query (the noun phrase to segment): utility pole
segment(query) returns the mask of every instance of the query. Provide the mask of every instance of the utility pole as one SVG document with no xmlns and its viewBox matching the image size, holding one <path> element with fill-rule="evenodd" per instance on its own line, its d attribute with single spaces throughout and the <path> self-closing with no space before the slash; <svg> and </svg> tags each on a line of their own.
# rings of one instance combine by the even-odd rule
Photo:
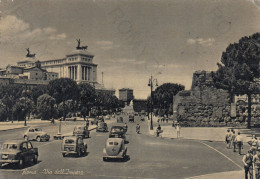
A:
<svg viewBox="0 0 260 179">
<path fill-rule="evenodd" d="M 151 109 L 150 114 L 151 112 L 150 125 L 150 130 L 153 130 L 153 122 L 152 118 L 153 112 L 153 96 L 152 91 L 153 93 L 153 89 L 154 81 L 156 83 L 155 86 L 158 86 L 158 82 L 157 79 L 153 79 L 153 77 L 151 74 L 151 78 L 149 80 L 148 86 L 150 86 L 151 92 L 151 96 L 150 105 Z M 149 118 L 149 113 L 148 116 Z"/>
</svg>

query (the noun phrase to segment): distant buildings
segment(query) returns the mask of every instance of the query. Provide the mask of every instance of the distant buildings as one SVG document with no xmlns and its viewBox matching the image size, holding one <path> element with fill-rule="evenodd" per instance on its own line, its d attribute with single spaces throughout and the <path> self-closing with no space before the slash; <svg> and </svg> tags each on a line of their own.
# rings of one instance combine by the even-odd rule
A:
<svg viewBox="0 0 260 179">
<path fill-rule="evenodd" d="M 134 98 L 133 91 L 133 89 L 127 88 L 121 88 L 123 89 L 119 89 L 119 100 L 123 101 L 124 102 L 128 105 L 130 104 L 130 100 L 131 102 Z"/>
<path fill-rule="evenodd" d="M 75 50 L 69 53 L 63 58 L 38 61 L 34 58 L 28 57 L 16 63 L 18 64 L 13 66 L 9 65 L 4 69 L 0 70 L 0 84 L 17 83 L 24 83 L 43 84 L 47 84 L 51 80 L 59 78 L 69 78 L 74 80 L 78 83 L 88 83 L 92 85 L 99 92 L 115 95 L 115 89 L 108 89 L 103 86 L 97 82 L 97 64 L 94 64 L 93 61 L 94 55 L 93 55 L 87 51 L 87 48 L 81 49 L 80 50 L 78 46 Z"/>
</svg>

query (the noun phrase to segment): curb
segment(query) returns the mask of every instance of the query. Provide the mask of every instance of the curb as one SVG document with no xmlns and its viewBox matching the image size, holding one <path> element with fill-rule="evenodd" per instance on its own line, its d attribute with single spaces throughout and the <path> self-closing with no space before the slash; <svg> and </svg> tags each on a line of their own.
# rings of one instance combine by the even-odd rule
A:
<svg viewBox="0 0 260 179">
<path fill-rule="evenodd" d="M 15 130 L 16 129 L 21 129 L 26 128 L 31 126 L 22 126 L 24 127 L 20 127 L 7 129 L 0 130 L 0 132 L 3 131 Z"/>
</svg>

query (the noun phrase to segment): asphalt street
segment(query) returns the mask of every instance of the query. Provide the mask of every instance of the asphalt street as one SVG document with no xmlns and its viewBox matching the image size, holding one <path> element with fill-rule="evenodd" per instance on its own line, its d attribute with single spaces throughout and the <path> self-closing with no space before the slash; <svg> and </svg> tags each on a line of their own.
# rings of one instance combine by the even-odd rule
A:
<svg viewBox="0 0 260 179">
<path fill-rule="evenodd" d="M 135 117 L 135 123 L 128 123 L 128 116 L 123 116 L 125 121 L 127 121 L 128 129 L 126 137 L 127 141 L 127 159 L 123 162 L 115 160 L 107 162 L 102 161 L 102 152 L 109 133 L 96 132 L 94 129 L 90 134 L 90 138 L 83 140 L 88 146 L 88 151 L 87 155 L 80 157 L 62 157 L 61 150 L 61 140 L 53 140 L 53 135 L 57 134 L 58 124 L 44 126 L 41 128 L 52 136 L 50 142 L 40 142 L 32 141 L 33 145 L 39 149 L 39 160 L 37 164 L 28 165 L 23 169 L 16 169 L 8 165 L 0 169 L 0 178 L 6 179 L 9 178 L 73 178 L 102 178 L 106 179 L 115 178 L 186 178 L 213 173 L 231 171 L 241 170 L 242 166 L 242 156 L 238 156 L 238 154 L 226 149 L 224 143 L 216 142 L 199 141 L 191 140 L 167 139 L 148 135 L 148 127 L 147 122 L 140 121 L 139 117 Z M 0 132 L 0 142 L 10 139 L 21 139 L 26 129 L 17 129 L 13 130 Z M 72 132 L 74 126 L 80 123 L 84 123 L 84 121 L 70 121 L 62 123 L 62 133 Z M 135 133 L 135 127 L 138 122 L 141 126 L 141 134 Z M 115 119 L 111 119 L 112 121 L 108 124 L 109 128 L 116 123 Z"/>
</svg>

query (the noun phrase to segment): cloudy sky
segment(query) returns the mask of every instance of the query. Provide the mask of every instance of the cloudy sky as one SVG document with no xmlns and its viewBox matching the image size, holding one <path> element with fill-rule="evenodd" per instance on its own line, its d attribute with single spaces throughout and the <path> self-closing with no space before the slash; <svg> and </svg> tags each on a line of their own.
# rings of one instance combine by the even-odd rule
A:
<svg viewBox="0 0 260 179">
<path fill-rule="evenodd" d="M 23 59 L 26 53 L 25 48 L 30 47 L 31 53 L 36 53 L 39 60 L 62 58 L 76 47 L 77 43 L 75 39 L 80 38 L 83 45 L 88 45 L 88 50 L 95 55 L 94 62 L 98 64 L 98 79 L 101 83 L 101 73 L 104 72 L 104 83 L 106 87 L 118 89 L 124 87 L 134 88 L 135 98 L 145 98 L 149 95 L 148 80 L 151 75 L 158 79 L 159 85 L 166 82 L 179 83 L 185 85 L 186 89 L 190 89 L 193 72 L 197 70 L 205 70 L 209 71 L 218 69 L 216 63 L 220 61 L 221 55 L 229 43 L 237 42 L 242 36 L 247 36 L 260 31 L 260 0 L 150 0 L 69 0 L 0 0 L 0 67 L 5 67 L 9 64 L 14 64 L 18 61 Z"/>
</svg>

